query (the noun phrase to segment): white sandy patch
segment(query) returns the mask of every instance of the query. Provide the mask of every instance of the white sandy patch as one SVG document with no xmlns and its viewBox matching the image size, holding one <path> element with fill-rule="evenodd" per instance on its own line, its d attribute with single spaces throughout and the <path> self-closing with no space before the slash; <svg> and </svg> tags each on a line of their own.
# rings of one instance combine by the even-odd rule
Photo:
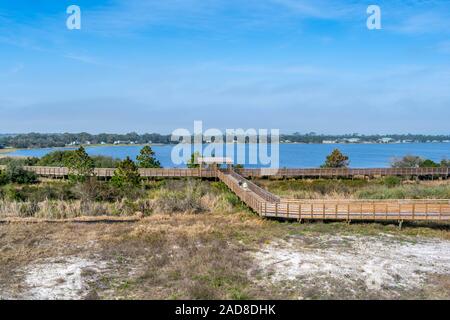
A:
<svg viewBox="0 0 450 320">
<path fill-rule="evenodd" d="M 258 267 L 270 282 L 288 281 L 301 285 L 310 284 L 324 286 L 334 285 L 352 291 L 362 286 L 364 291 L 399 290 L 407 290 L 421 287 L 430 274 L 446 275 L 450 274 L 450 241 L 419 238 L 412 238 L 407 242 L 399 240 L 387 235 L 374 237 L 360 236 L 325 236 L 315 240 L 312 245 L 307 244 L 307 238 L 292 238 L 287 241 L 278 241 L 267 245 L 253 255 Z"/>
<path fill-rule="evenodd" d="M 106 268 L 106 263 L 101 261 L 88 259 L 77 257 L 61 257 L 61 258 L 49 260 L 41 263 L 31 265 L 23 270 L 25 277 L 23 283 L 26 291 L 21 298 L 28 299 L 50 300 L 82 299 L 89 291 L 87 281 L 95 278 L 97 274 Z"/>
</svg>

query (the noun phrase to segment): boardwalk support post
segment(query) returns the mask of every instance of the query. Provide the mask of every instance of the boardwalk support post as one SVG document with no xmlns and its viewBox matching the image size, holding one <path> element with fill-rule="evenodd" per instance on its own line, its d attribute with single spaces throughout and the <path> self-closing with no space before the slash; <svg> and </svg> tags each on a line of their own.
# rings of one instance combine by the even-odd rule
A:
<svg viewBox="0 0 450 320">
<path fill-rule="evenodd" d="M 403 220 L 399 220 L 399 230 L 402 230 L 403 222 Z"/>
</svg>

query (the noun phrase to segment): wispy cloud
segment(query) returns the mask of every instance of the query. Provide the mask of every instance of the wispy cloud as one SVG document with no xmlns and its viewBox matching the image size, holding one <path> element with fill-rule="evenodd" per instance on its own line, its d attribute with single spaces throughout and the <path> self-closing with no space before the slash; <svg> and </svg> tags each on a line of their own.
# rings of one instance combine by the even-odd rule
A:
<svg viewBox="0 0 450 320">
<path fill-rule="evenodd" d="M 306 17 L 325 19 L 342 19 L 356 16 L 359 13 L 364 12 L 360 9 L 365 7 L 358 1 L 349 0 L 351 1 L 322 0 L 270 0 L 274 3 L 283 6 L 297 14 Z"/>
<path fill-rule="evenodd" d="M 399 23 L 393 23 L 391 27 L 388 24 L 388 29 L 397 32 L 407 34 L 415 34 L 438 33 L 450 33 L 450 6 L 448 12 L 441 12 L 435 11 L 409 15 L 405 14 L 405 17 L 398 19 Z M 393 18 L 389 21 L 393 22 Z"/>
<path fill-rule="evenodd" d="M 64 57 L 70 59 L 87 64 L 97 65 L 101 65 L 100 64 L 95 58 L 90 56 L 77 54 L 69 53 L 70 54 L 65 54 Z"/>
<path fill-rule="evenodd" d="M 23 70 L 25 69 L 25 65 L 22 63 L 17 63 L 13 65 L 6 70 L 4 71 L 0 71 L 0 76 L 4 76 L 2 75 L 9 76 L 14 75 L 19 73 Z"/>
</svg>

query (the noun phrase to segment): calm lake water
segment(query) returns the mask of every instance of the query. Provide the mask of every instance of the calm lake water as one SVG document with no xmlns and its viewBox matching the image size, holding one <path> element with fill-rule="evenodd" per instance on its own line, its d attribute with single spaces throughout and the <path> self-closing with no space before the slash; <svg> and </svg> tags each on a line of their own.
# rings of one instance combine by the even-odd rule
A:
<svg viewBox="0 0 450 320">
<path fill-rule="evenodd" d="M 450 143 L 415 143 L 411 144 L 335 144 L 331 145 L 327 144 L 279 144 L 280 163 L 280 167 L 295 168 L 300 168 L 317 167 L 323 164 L 325 158 L 334 148 L 338 148 L 350 158 L 350 166 L 356 168 L 389 167 L 392 159 L 396 157 L 400 157 L 410 154 L 416 155 L 436 161 L 440 161 L 445 158 L 450 160 Z M 90 155 L 98 155 L 109 156 L 122 159 L 129 155 L 134 160 L 143 146 L 94 146 L 85 148 Z M 185 165 L 176 165 L 172 162 L 171 157 L 172 150 L 174 146 L 168 145 L 166 146 L 152 146 L 157 158 L 164 167 L 182 167 Z M 60 150 L 60 148 L 47 148 L 45 149 L 37 149 L 19 150 L 10 154 L 14 156 L 18 156 L 41 157 L 50 152 L 56 150 Z M 248 157 L 246 161 L 248 167 L 257 167 L 261 165 L 248 165 Z M 183 157 L 189 159 L 189 153 Z M 216 152 L 216 157 L 221 155 Z M 248 144 L 244 147 L 248 150 Z"/>
</svg>

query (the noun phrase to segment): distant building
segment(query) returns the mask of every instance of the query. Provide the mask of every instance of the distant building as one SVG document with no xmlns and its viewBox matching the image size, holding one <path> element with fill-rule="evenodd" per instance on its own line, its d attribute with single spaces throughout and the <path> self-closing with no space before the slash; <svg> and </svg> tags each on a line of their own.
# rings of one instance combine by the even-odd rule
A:
<svg viewBox="0 0 450 320">
<path fill-rule="evenodd" d="M 325 144 L 335 144 L 338 142 L 335 140 L 323 140 L 322 143 Z"/>
<path fill-rule="evenodd" d="M 356 143 L 360 142 L 361 139 L 359 138 L 345 138 L 347 139 L 343 139 L 348 143 Z"/>
<path fill-rule="evenodd" d="M 377 141 L 380 143 L 391 143 L 395 140 L 392 138 L 391 138 L 385 137 L 387 138 L 382 138 Z"/>
</svg>

